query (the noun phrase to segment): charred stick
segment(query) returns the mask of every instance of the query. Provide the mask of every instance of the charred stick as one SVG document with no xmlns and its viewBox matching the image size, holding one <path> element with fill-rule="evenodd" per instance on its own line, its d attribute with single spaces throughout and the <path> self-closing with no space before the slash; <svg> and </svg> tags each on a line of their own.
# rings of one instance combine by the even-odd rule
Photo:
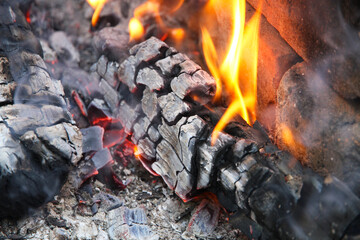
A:
<svg viewBox="0 0 360 240">
<path fill-rule="evenodd" d="M 301 166 L 297 160 L 289 154 L 278 149 L 269 139 L 259 123 L 251 127 L 240 118 L 230 123 L 213 144 L 211 144 L 212 131 L 222 112 L 221 107 L 213 107 L 211 111 L 204 105 L 209 104 L 215 90 L 215 80 L 187 57 L 154 37 L 129 49 L 130 56 L 120 64 L 118 72 L 112 68 L 106 67 L 112 73 L 98 70 L 98 74 L 103 78 L 101 83 L 105 101 L 112 109 L 114 114 L 122 123 L 127 133 L 132 136 L 132 141 L 138 146 L 142 163 L 160 176 L 173 191 L 186 202 L 202 192 L 213 191 L 228 210 L 238 213 L 233 217 L 234 224 L 251 237 L 256 236 L 260 237 L 301 238 L 308 237 L 338 239 L 342 236 L 347 227 L 360 212 L 360 200 L 346 185 L 334 177 L 329 176 L 325 180 L 312 171 Z M 102 65 L 115 65 L 111 62 L 104 64 L 105 57 L 101 57 Z M 120 82 L 114 85 L 114 79 Z M 108 91 L 109 86 L 114 90 Z"/>
<path fill-rule="evenodd" d="M 72 117 L 65 107 L 64 93 L 60 81 L 51 78 L 41 57 L 42 51 L 39 42 L 32 33 L 29 25 L 19 7 L 23 8 L 32 1 L 9 1 L 5 0 L 0 3 L 0 63 L 0 177 L 0 218 L 7 217 L 18 217 L 29 212 L 50 200 L 57 194 L 65 181 L 69 165 L 78 161 L 81 156 L 81 134 L 77 127 L 73 125 Z"/>
</svg>

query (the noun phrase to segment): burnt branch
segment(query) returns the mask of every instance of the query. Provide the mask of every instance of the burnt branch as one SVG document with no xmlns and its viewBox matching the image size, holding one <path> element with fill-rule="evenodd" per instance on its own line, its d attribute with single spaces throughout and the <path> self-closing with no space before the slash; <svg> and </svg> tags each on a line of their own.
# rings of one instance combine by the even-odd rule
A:
<svg viewBox="0 0 360 240">
<path fill-rule="evenodd" d="M 75 163 L 80 159 L 82 142 L 80 131 L 73 123 L 72 117 L 65 107 L 64 92 L 60 81 L 51 78 L 42 57 L 42 50 L 38 41 L 31 31 L 19 7 L 24 8 L 30 1 L 5 1 L 0 2 L 0 55 L 4 56 L 0 58 L 0 190 L 1 194 L 0 203 L 0 218 L 9 217 L 17 217 L 30 212 L 34 209 L 51 200 L 61 188 L 66 178 L 70 164 Z"/>
<path fill-rule="evenodd" d="M 175 191 L 178 196 L 187 201 L 204 192 L 213 191 L 228 211 L 237 212 L 232 219 L 233 224 L 252 237 L 279 237 L 284 239 L 313 237 L 320 238 L 339 239 L 349 225 L 360 212 L 360 200 L 345 183 L 331 176 L 323 179 L 309 169 L 304 168 L 294 157 L 273 145 L 259 123 L 251 127 L 240 118 L 230 124 L 219 136 L 215 143 L 211 145 L 211 133 L 223 110 L 221 107 L 212 106 L 213 111 L 207 109 L 215 89 L 215 82 L 213 78 L 185 56 L 154 37 L 131 48 L 129 58 L 119 64 L 118 74 L 113 75 L 114 79 L 104 79 L 116 91 L 104 91 L 104 99 L 112 109 L 113 113 L 122 123 L 127 133 L 131 135 L 134 143 L 138 145 L 141 161 L 147 169 L 161 176 L 168 186 Z M 97 66 L 98 75 L 105 76 L 106 69 L 99 69 L 99 64 L 117 66 L 113 63 L 103 63 L 103 56 Z M 120 101 L 114 109 L 115 103 L 114 98 Z M 195 101 L 199 95 L 202 101 Z M 129 90 L 123 92 L 124 87 Z"/>
</svg>

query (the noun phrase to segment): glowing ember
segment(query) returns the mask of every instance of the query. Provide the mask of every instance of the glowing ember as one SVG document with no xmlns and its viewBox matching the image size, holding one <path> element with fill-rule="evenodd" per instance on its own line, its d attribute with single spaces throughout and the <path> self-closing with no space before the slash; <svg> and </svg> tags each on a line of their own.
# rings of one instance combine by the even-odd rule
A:
<svg viewBox="0 0 360 240">
<path fill-rule="evenodd" d="M 89 4 L 95 11 L 92 17 L 92 22 L 91 20 L 92 26 L 96 26 L 97 23 L 101 12 L 104 6 L 107 1 L 108 0 L 87 0 L 87 1 Z"/>
<path fill-rule="evenodd" d="M 216 126 L 212 138 L 213 143 L 216 139 L 219 132 L 224 129 L 227 124 L 236 114 L 240 114 L 245 121 L 251 125 L 256 119 L 255 113 L 256 109 L 257 79 L 258 34 L 259 28 L 260 13 L 258 11 L 245 26 L 245 0 L 234 0 L 225 3 L 231 5 L 232 13 L 232 34 L 230 44 L 226 54 L 217 51 L 218 47 L 214 43 L 211 37 L 210 30 L 212 26 L 208 26 L 214 21 L 207 21 L 206 24 L 201 26 L 203 41 L 203 50 L 205 59 L 210 71 L 216 80 L 217 88 L 214 100 L 219 100 L 224 90 L 227 94 L 231 98 L 231 102 L 228 108 Z M 225 8 L 223 1 L 219 0 L 211 0 L 206 7 L 205 12 L 209 14 L 218 8 Z"/>
<path fill-rule="evenodd" d="M 138 40 L 142 39 L 142 38 L 145 33 L 145 28 L 142 22 L 142 18 L 152 16 L 164 34 L 162 35 L 161 39 L 164 40 L 169 37 L 173 39 L 177 43 L 181 42 L 185 35 L 185 31 L 181 28 L 170 28 L 165 25 L 161 17 L 161 13 L 160 8 L 164 0 L 149 0 L 135 9 L 134 13 L 134 17 L 130 20 L 129 24 L 129 28 L 130 40 Z M 184 0 L 173 1 L 171 8 L 166 12 L 171 14 L 175 12 L 180 9 L 183 4 Z"/>
</svg>

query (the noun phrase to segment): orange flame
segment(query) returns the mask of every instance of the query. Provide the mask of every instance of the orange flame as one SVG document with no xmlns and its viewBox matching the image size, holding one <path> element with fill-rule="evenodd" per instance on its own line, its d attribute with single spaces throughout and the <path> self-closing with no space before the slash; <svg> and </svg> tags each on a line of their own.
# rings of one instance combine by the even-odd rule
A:
<svg viewBox="0 0 360 240">
<path fill-rule="evenodd" d="M 97 23 L 101 12 L 103 8 L 107 1 L 108 0 L 87 0 L 88 4 L 94 9 L 95 9 L 94 13 L 91 20 L 92 26 L 96 26 L 96 22 Z"/>
<path fill-rule="evenodd" d="M 249 22 L 245 26 L 245 9 L 246 5 L 245 0 L 232 0 L 225 4 L 230 4 L 232 9 L 232 33 L 228 50 L 222 60 L 219 57 L 221 53 L 217 52 L 214 42 L 211 37 L 209 30 L 210 26 L 201 26 L 203 42 L 203 50 L 205 59 L 209 69 L 216 81 L 217 88 L 214 99 L 215 101 L 219 100 L 224 90 L 231 99 L 230 105 L 220 120 L 215 127 L 212 139 L 213 144 L 217 138 L 219 132 L 223 130 L 227 124 L 236 114 L 240 114 L 245 121 L 251 125 L 256 119 L 255 110 L 256 112 L 257 77 L 258 36 L 260 19 L 260 11 L 256 12 Z M 206 7 L 205 11 L 213 11 L 224 3 L 220 0 L 211 0 Z"/>
<path fill-rule="evenodd" d="M 135 40 L 140 40 L 144 34 L 144 28 L 141 22 L 136 18 L 131 18 L 129 22 L 129 27 L 130 41 Z"/>
<path fill-rule="evenodd" d="M 135 158 L 139 159 L 140 157 L 140 152 L 137 145 L 134 145 L 134 149 L 132 150 L 134 150 L 134 154 Z"/>
<path fill-rule="evenodd" d="M 134 17 L 130 19 L 129 26 L 129 30 L 130 40 L 140 40 L 143 36 L 145 32 L 144 30 L 145 28 L 142 23 L 142 18 L 146 16 L 146 17 L 153 16 L 156 22 L 160 28 L 164 33 L 163 40 L 165 40 L 168 36 L 175 40 L 176 44 L 182 41 L 185 35 L 185 31 L 181 28 L 170 28 L 166 26 L 161 17 L 160 7 L 163 1 L 164 0 L 149 0 L 135 9 L 134 13 Z M 172 7 L 168 12 L 171 14 L 175 13 L 179 9 L 180 9 L 184 2 L 184 0 L 178 0 Z"/>
</svg>

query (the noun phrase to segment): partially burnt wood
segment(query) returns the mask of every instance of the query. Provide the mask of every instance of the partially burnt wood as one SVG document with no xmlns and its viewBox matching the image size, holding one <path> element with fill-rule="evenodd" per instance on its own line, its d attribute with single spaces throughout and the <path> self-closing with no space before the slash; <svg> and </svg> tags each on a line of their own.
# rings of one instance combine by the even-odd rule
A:
<svg viewBox="0 0 360 240">
<path fill-rule="evenodd" d="M 281 151 L 272 144 L 258 122 L 251 128 L 240 118 L 233 122 L 221 133 L 213 146 L 211 143 L 212 131 L 221 114 L 220 108 L 213 106 L 214 111 L 211 111 L 201 103 L 193 100 L 192 96 L 204 96 L 208 103 L 211 98 L 215 87 L 214 79 L 197 67 L 187 71 L 187 66 L 197 66 L 156 38 L 151 38 L 130 49 L 130 56 L 124 63 L 120 63 L 119 72 L 121 84 L 117 90 L 127 86 L 129 97 L 122 90 L 117 92 L 120 98 L 131 99 L 132 108 L 125 102 L 113 111 L 126 126 L 128 133 L 136 136 L 141 160 L 151 166 L 151 171 L 160 175 L 166 183 L 171 188 L 185 201 L 190 200 L 198 194 L 208 191 L 213 191 L 228 210 L 238 212 L 234 224 L 251 237 L 252 229 L 257 230 L 256 235 L 263 238 L 271 237 L 280 237 L 284 239 L 301 238 L 314 236 L 327 239 L 339 239 L 347 228 L 360 212 L 360 200 L 347 185 L 334 177 L 322 178 L 312 171 L 301 166 L 297 160 L 286 152 Z M 159 89 L 151 87 L 153 77 L 137 73 L 153 70 L 161 70 L 156 72 L 161 76 L 165 85 Z M 308 199 L 314 199 L 315 212 L 321 213 L 321 202 L 328 201 L 326 205 L 337 204 L 337 208 L 327 208 L 328 213 L 324 219 L 319 220 L 323 215 L 312 215 L 313 211 Z M 176 108 L 175 112 L 164 111 L 167 105 L 172 105 L 179 101 L 190 107 L 185 111 Z M 150 122 L 150 127 L 146 123 L 147 134 L 139 127 L 145 116 Z M 180 100 L 172 101 L 174 93 Z"/>
<path fill-rule="evenodd" d="M 26 4 L 20 4 L 31 1 L 4 1 L 0 2 L 0 53 L 1 57 L 0 78 L 0 189 L 1 194 L 0 203 L 0 218 L 9 217 L 17 217 L 30 212 L 53 198 L 61 188 L 66 178 L 70 163 L 76 164 L 80 158 L 82 141 L 79 129 L 74 125 L 70 114 L 65 107 L 64 93 L 60 81 L 51 78 L 41 57 L 42 50 L 38 41 L 32 33 L 19 6 L 25 8 Z"/>
</svg>

